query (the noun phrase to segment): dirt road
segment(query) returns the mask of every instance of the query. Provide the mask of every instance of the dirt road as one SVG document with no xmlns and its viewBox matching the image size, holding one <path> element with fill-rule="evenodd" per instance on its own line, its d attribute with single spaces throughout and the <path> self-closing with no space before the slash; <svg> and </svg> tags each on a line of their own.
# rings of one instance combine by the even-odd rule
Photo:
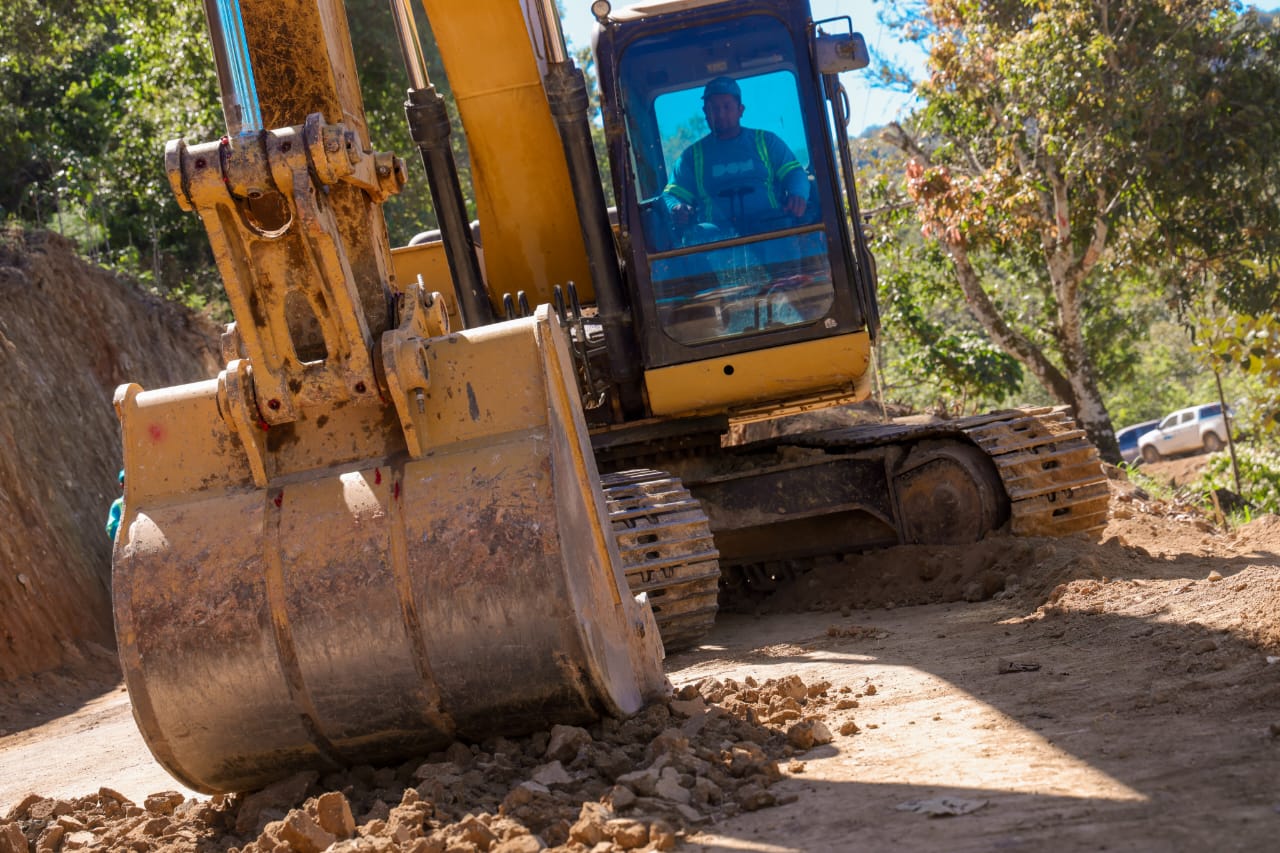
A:
<svg viewBox="0 0 1280 853">
<path fill-rule="evenodd" d="M 1280 525 L 1280 518 L 1267 516 L 1229 534 L 1181 508 L 1148 500 L 1118 483 L 1113 517 L 1103 541 L 994 539 L 966 549 L 897 549 L 804 575 L 752 613 L 724 614 L 704 647 L 669 658 L 668 672 L 676 686 L 751 677 L 758 682 L 794 675 L 823 691 L 806 709 L 824 720 L 834 740 L 778 759 L 782 777 L 770 787 L 776 805 L 685 823 L 682 837 L 687 849 L 772 851 L 857 849 L 874 851 L 1079 850 L 1272 850 L 1280 833 Z M 60 798 L 112 787 L 136 802 L 152 791 L 179 789 L 148 757 L 131 723 L 125 694 L 115 687 L 76 709 L 0 739 L 0 815 L 29 790 Z M 961 569 L 1000 591 L 986 600 L 899 607 L 916 588 L 899 579 L 934 577 Z M 211 839 L 202 846 L 145 849 L 227 849 Z"/>
<path fill-rule="evenodd" d="M 114 788 L 139 803 L 155 791 L 174 789 L 194 794 L 176 784 L 152 758 L 134 723 L 127 694 L 120 684 L 91 699 L 70 713 L 35 727 L 0 738 L 0 800 L 6 809 L 28 792 L 38 791 L 51 797 L 70 798 L 86 793 L 97 783 Z"/>
<path fill-rule="evenodd" d="M 878 631 L 870 638 L 852 641 L 825 636 L 830 619 L 819 615 L 772 620 L 762 637 L 757 622 L 728 620 L 720 637 L 731 649 L 744 651 L 742 662 L 710 661 L 681 670 L 680 678 L 748 669 L 761 677 L 773 671 L 797 672 L 806 682 L 834 677 L 877 689 L 848 714 L 861 731 L 805 758 L 804 769 L 779 785 L 802 794 L 796 804 L 746 815 L 693 839 L 714 849 L 744 849 L 744 842 L 764 842 L 770 849 L 831 850 L 1242 850 L 1267 850 L 1280 826 L 1280 793 L 1272 783 L 1280 769 L 1271 723 L 1277 722 L 1277 673 L 1255 654 L 1215 641 L 1202 673 L 1188 674 L 1167 651 L 1195 648 L 1205 637 L 1196 630 L 1149 620 L 1135 611 L 1024 620 L 997 603 L 850 614 L 858 624 Z M 941 819 L 905 809 L 923 800 L 945 810 L 978 809 L 969 814 Z"/>
</svg>

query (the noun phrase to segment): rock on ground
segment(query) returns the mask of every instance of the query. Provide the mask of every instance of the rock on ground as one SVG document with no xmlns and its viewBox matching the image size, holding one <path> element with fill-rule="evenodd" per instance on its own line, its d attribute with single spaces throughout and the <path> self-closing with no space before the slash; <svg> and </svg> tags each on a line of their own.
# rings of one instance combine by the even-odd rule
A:
<svg viewBox="0 0 1280 853">
<path fill-rule="evenodd" d="M 231 850 L 241 853 L 347 851 L 530 851 L 551 848 L 571 851 L 672 850 L 689 829 L 778 803 L 769 788 L 784 776 L 778 762 L 832 737 L 823 721 L 831 701 L 825 683 L 809 685 L 792 676 L 768 681 L 710 680 L 684 687 L 668 703 L 658 703 L 627 720 L 606 719 L 589 728 L 562 726 L 521 739 L 495 738 L 480 744 L 455 743 L 444 751 L 394 767 L 359 767 L 338 774 L 301 773 L 250 794 L 187 799 L 177 792 L 158 792 L 138 805 L 108 788 L 71 801 L 27 795 L 0 820 L 0 853 L 93 849 L 127 849 L 143 853 Z"/>
</svg>

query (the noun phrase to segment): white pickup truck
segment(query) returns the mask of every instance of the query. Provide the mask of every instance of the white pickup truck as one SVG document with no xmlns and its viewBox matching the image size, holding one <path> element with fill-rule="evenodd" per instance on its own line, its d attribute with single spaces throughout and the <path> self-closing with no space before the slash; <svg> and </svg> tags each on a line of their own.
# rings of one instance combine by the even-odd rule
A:
<svg viewBox="0 0 1280 853">
<path fill-rule="evenodd" d="M 1142 435 L 1138 441 L 1139 450 L 1144 461 L 1151 463 L 1165 457 L 1194 452 L 1214 452 L 1222 448 L 1227 442 L 1227 425 L 1221 405 L 1215 403 L 1196 406 L 1176 411 L 1166 416 L 1156 428 Z"/>
</svg>

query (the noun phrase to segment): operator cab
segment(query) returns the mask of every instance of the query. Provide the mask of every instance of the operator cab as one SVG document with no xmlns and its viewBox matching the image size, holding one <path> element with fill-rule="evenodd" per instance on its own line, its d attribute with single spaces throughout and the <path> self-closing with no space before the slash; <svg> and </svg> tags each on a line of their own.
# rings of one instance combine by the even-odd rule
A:
<svg viewBox="0 0 1280 853">
<path fill-rule="evenodd" d="M 846 54 L 859 56 L 836 70 L 815 68 L 819 35 L 805 2 L 716 3 L 690 1 L 628 7 L 600 20 L 596 48 L 619 212 L 620 234 L 627 256 L 633 310 L 646 367 L 656 367 L 864 330 L 875 332 L 874 278 L 852 195 L 848 206 L 841 193 L 837 158 L 847 158 L 847 133 L 838 119 L 833 127 L 827 94 L 839 92 L 835 71 L 865 65 L 865 46 L 855 33 L 842 38 Z M 723 119 L 712 115 L 713 99 L 723 111 L 735 97 L 740 105 L 736 133 L 723 134 Z"/>
</svg>

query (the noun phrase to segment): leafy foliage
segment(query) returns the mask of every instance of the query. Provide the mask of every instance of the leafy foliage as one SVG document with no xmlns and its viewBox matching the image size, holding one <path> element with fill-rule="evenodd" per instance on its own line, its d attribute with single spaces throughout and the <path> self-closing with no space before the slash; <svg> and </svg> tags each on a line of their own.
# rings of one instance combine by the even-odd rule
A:
<svg viewBox="0 0 1280 853">
<path fill-rule="evenodd" d="M 0 203 L 6 215 L 45 225 L 78 237 L 85 248 L 109 263 L 124 264 L 166 290 L 217 287 L 210 274 L 192 274 L 210 263 L 200 221 L 179 211 L 163 170 L 164 141 L 181 135 L 215 137 L 221 122 L 211 59 L 199 4 L 163 4 L 152 0 L 61 0 L 55 3 L 15 0 L 0 11 L 0 78 L 7 119 L 1 125 Z"/>
<path fill-rule="evenodd" d="M 1000 351 L 966 311 L 962 300 L 951 286 L 945 260 L 937 244 L 922 240 L 911 213 L 891 175 L 901 166 L 901 157 L 866 138 L 857 141 L 861 162 L 860 181 L 871 222 L 872 248 L 877 261 L 882 321 L 886 331 L 879 346 L 889 399 L 916 409 L 928 409 L 956 414 L 996 406 L 1017 392 L 1022 380 L 1022 369 L 1015 359 Z"/>
<path fill-rule="evenodd" d="M 1126 370 L 1123 376 L 1110 379 L 1103 385 L 1110 411 L 1117 429 L 1143 421 L 1160 419 L 1169 412 L 1216 398 L 1212 375 L 1205 373 L 1192 353 L 1192 343 L 1185 329 L 1174 322 L 1156 319 L 1145 326 L 1149 331 L 1149 338 L 1135 347 L 1136 359 L 1131 370 Z"/>
<path fill-rule="evenodd" d="M 1239 469 L 1243 498 L 1250 504 L 1250 511 L 1254 516 L 1266 513 L 1280 513 L 1280 451 L 1248 446 L 1237 446 L 1236 462 Z M 1235 490 L 1235 484 L 1230 455 L 1221 451 L 1211 458 L 1199 480 L 1199 485 L 1206 494 L 1217 489 Z"/>
<path fill-rule="evenodd" d="M 1236 314 L 1204 319 L 1200 329 L 1200 341 L 1194 350 L 1211 370 L 1223 370 L 1241 373 L 1253 380 L 1239 416 L 1247 425 L 1262 435 L 1280 435 L 1280 314 L 1270 314 L 1255 316 Z"/>
<path fill-rule="evenodd" d="M 1253 315 L 1280 308 L 1280 163 L 1275 142 L 1280 138 L 1280 111 L 1275 107 L 1280 86 L 1280 19 L 1262 17 L 1255 9 L 1241 16 L 1217 15 L 1206 21 L 1200 60 L 1189 67 L 1180 85 L 1168 89 L 1169 109 L 1175 120 L 1154 126 L 1140 169 L 1146 179 L 1134 185 L 1132 213 L 1156 224 L 1134 247 L 1146 261 L 1163 266 L 1165 285 L 1185 302 L 1205 283 L 1219 301 L 1233 310 Z"/>
<path fill-rule="evenodd" d="M 1131 371 L 1137 360 L 1133 340 L 1141 334 L 1133 292 L 1161 281 L 1170 300 L 1184 299 L 1214 270 L 1215 280 L 1241 300 L 1269 292 L 1265 227 L 1277 209 L 1273 164 L 1280 161 L 1280 138 L 1272 122 L 1249 119 L 1260 111 L 1280 115 L 1280 86 L 1271 85 L 1280 57 L 1276 35 L 1252 15 L 1239 16 L 1230 0 L 1005 0 L 980 4 L 967 0 L 925 0 L 906 18 L 930 45 L 930 77 L 916 88 L 925 105 L 914 128 L 892 127 L 894 142 L 912 156 L 904 175 L 925 237 L 941 246 L 971 309 L 997 344 L 1013 355 L 1057 398 L 1072 405 L 1097 444 L 1115 452 L 1099 380 Z M 1215 161 L 1224 130 L 1240 154 Z M 1212 222 L 1202 211 L 1217 205 L 1235 210 Z M 1206 171 L 1213 180 L 1191 180 Z"/>
</svg>

